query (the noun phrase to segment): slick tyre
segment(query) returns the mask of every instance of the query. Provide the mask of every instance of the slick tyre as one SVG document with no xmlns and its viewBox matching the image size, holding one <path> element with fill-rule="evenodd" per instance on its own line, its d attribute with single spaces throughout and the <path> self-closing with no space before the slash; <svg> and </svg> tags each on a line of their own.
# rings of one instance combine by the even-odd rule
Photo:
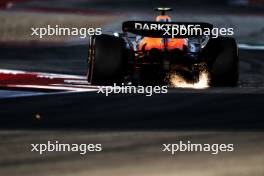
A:
<svg viewBox="0 0 264 176">
<path fill-rule="evenodd" d="M 124 76 L 126 62 L 124 56 L 125 46 L 125 42 L 123 38 L 119 38 L 114 36 L 106 35 L 101 35 L 99 36 L 91 37 L 89 47 L 88 65 L 87 80 L 93 85 L 111 85 L 114 83 L 120 83 Z"/>
<path fill-rule="evenodd" d="M 224 37 L 219 37 L 215 39 L 210 39 L 209 44 L 208 42 L 210 52 L 213 57 L 210 69 L 209 71 L 210 75 L 210 85 L 213 87 L 233 87 L 237 86 L 239 78 L 239 63 L 238 50 L 236 42 L 234 38 Z"/>
</svg>

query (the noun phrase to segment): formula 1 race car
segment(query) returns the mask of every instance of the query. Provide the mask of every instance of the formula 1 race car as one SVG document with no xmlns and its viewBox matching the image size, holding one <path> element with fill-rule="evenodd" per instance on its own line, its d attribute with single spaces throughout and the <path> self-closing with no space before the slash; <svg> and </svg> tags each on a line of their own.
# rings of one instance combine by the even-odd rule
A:
<svg viewBox="0 0 264 176">
<path fill-rule="evenodd" d="M 220 37 L 214 38 L 209 35 L 189 34 L 180 35 L 182 34 L 173 35 L 178 26 L 183 26 L 188 27 L 197 25 L 197 23 L 171 22 L 171 18 L 164 12 L 172 10 L 169 8 L 157 8 L 161 13 L 154 22 L 144 21 L 128 21 L 124 22 L 122 28 L 123 32 L 110 35 L 103 34 L 98 36 L 94 36 L 90 37 L 88 64 L 88 69 L 87 78 L 90 83 L 94 85 L 110 85 L 128 82 L 133 84 L 150 85 L 161 85 L 168 84 L 169 75 L 176 74 L 180 75 L 187 81 L 193 83 L 198 82 L 201 72 L 206 71 L 209 76 L 209 85 L 215 87 L 219 86 L 223 87 L 225 86 L 232 87 L 237 85 L 238 81 L 238 51 L 235 39 L 230 37 Z M 199 23 L 200 28 L 212 28 L 212 25 L 207 23 Z"/>
</svg>

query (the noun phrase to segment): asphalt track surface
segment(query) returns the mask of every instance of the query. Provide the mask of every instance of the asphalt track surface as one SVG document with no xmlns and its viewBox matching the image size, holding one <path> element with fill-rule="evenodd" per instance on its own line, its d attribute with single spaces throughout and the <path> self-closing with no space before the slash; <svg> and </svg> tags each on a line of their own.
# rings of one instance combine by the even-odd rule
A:
<svg viewBox="0 0 264 176">
<path fill-rule="evenodd" d="M 0 175 L 13 176 L 47 175 L 104 176 L 159 176 L 164 175 L 177 176 L 264 176 L 263 164 L 264 160 L 263 123 L 264 83 L 264 52 L 260 50 L 240 50 L 240 86 L 236 88 L 211 88 L 203 90 L 185 89 L 171 89 L 168 94 L 149 97 L 141 95 L 116 95 L 107 97 L 91 92 L 64 93 L 60 92 L 46 92 L 30 90 L 0 90 L 0 110 Z M 9 69 L 58 73 L 77 75 L 85 75 L 87 46 L 28 48 L 20 47 L 0 47 L 0 57 L 1 69 Z M 163 143 L 175 143 L 181 140 L 196 143 L 233 143 L 235 147 L 235 152 L 212 155 L 206 152 L 186 152 L 178 153 L 174 156 L 161 152 Z M 74 152 L 52 152 L 41 155 L 35 152 L 31 152 L 30 144 L 47 143 L 48 139 L 52 141 L 58 140 L 62 143 L 103 143 L 104 151 L 100 153 L 90 153 L 84 156 Z"/>
<path fill-rule="evenodd" d="M 108 97 L 91 92 L 70 93 L 9 90 L 2 90 L 0 102 L 0 124 L 1 128 L 0 135 L 0 175 L 20 176 L 41 175 L 45 176 L 54 175 L 72 175 L 81 176 L 85 175 L 112 176 L 132 176 L 136 175 L 143 176 L 177 175 L 182 176 L 190 175 L 223 176 L 229 175 L 236 176 L 260 176 L 264 174 L 263 164 L 264 160 L 263 125 L 263 52 L 259 50 L 240 50 L 240 86 L 236 88 L 212 88 L 203 90 L 185 89 L 171 89 L 168 94 L 149 97 L 142 95 L 116 95 Z M 70 46 L 72 47 L 24 48 L 1 48 L 1 68 L 58 73 L 64 73 L 76 75 L 85 75 L 87 46 Z M 180 152 L 173 156 L 168 153 L 162 151 L 162 144 L 173 143 L 178 143 L 179 140 L 192 143 L 227 144 L 234 144 L 235 152 L 224 152 L 214 155 L 207 152 Z M 31 152 L 31 144 L 47 143 L 47 141 L 74 144 L 100 143 L 103 147 L 103 152 L 81 155 L 77 152 L 48 152 L 42 155 L 37 152 Z"/>
<path fill-rule="evenodd" d="M 40 176 L 63 176 L 67 175 L 84 176 L 90 175 L 95 176 L 164 176 L 187 176 L 191 175 L 204 176 L 263 176 L 264 172 L 263 166 L 264 158 L 264 154 L 263 149 L 264 145 L 263 138 L 263 132 L 222 132 L 180 131 L 168 132 L 164 131 L 154 132 L 150 132 L 135 131 L 131 132 L 117 131 L 116 132 L 110 131 L 93 132 L 85 131 L 51 131 L 39 131 L 17 130 L 9 131 L 1 131 L 0 135 L 1 139 L 0 144 L 0 171 L 1 175 L 12 176 L 35 176 L 36 174 Z M 235 152 L 222 152 L 217 155 L 213 155 L 208 152 L 178 152 L 173 156 L 166 152 L 162 152 L 162 144 L 176 143 L 180 140 L 185 141 L 189 140 L 194 143 L 203 144 L 207 143 L 211 144 L 215 143 L 234 144 Z M 104 151 L 96 153 L 91 152 L 81 156 L 78 152 L 47 152 L 41 155 L 37 152 L 31 152 L 31 144 L 45 143 L 49 140 L 53 142 L 57 140 L 61 143 L 78 144 L 101 143 Z"/>
<path fill-rule="evenodd" d="M 264 80 L 263 73 L 264 69 L 263 54 L 263 50 L 240 50 L 240 85 L 236 88 L 211 88 L 203 90 L 183 89 L 170 89 L 168 94 L 155 95 L 148 97 L 139 94 L 133 95 L 126 94 L 106 96 L 95 92 L 48 94 L 37 96 L 27 96 L 6 98 L 0 100 L 1 112 L 0 126 L 6 128 L 25 128 L 29 127 L 36 128 L 49 128 L 106 129 L 216 129 L 262 129 L 264 126 L 263 114 L 264 90 Z M 2 68 L 15 69 L 34 71 L 59 72 L 76 75 L 84 75 L 86 68 L 86 60 L 87 46 L 67 46 L 69 47 L 25 48 L 4 48 L 0 49 Z M 40 114 L 41 118 L 36 120 L 36 114 Z"/>
<path fill-rule="evenodd" d="M 0 175 L 20 176 L 41 175 L 45 176 L 54 175 L 58 176 L 62 175 L 125 176 L 146 176 L 175 175 L 184 176 L 188 175 L 223 176 L 229 175 L 236 176 L 262 176 L 264 172 L 263 165 L 264 160 L 263 146 L 263 97 L 263 50 L 240 50 L 240 86 L 236 88 L 211 88 L 203 90 L 185 89 L 170 89 L 168 94 L 149 97 L 142 95 L 114 95 L 108 97 L 91 92 L 66 93 L 60 92 L 45 92 L 30 90 L 2 90 L 0 102 L 0 139 Z M 85 60 L 87 51 L 87 46 L 70 46 L 72 47 L 24 48 L 1 48 L 1 68 L 12 69 L 81 75 L 85 75 L 86 64 Z M 168 153 L 162 151 L 162 144 L 173 143 L 178 143 L 179 140 L 192 143 L 227 144 L 234 144 L 236 151 L 214 155 L 207 152 L 179 152 L 172 156 Z M 49 140 L 53 142 L 58 141 L 62 143 L 76 144 L 100 143 L 103 147 L 103 152 L 81 155 L 76 152 L 48 152 L 41 156 L 38 152 L 31 152 L 31 144 L 45 143 Z"/>
<path fill-rule="evenodd" d="M 168 94 L 149 97 L 142 95 L 115 95 L 107 97 L 104 95 L 93 92 L 78 92 L 72 93 L 35 91 L 31 90 L 2 90 L 0 102 L 0 157 L 0 175 L 17 176 L 41 175 L 45 176 L 54 175 L 65 175 L 132 176 L 136 175 L 143 176 L 177 175 L 182 176 L 190 175 L 221 176 L 231 175 L 236 176 L 260 176 L 264 174 L 263 164 L 264 160 L 263 144 L 263 97 L 263 73 L 264 69 L 263 50 L 240 50 L 240 86 L 236 88 L 211 88 L 203 90 L 185 89 L 170 89 Z M 69 46 L 63 47 L 25 48 L 21 47 L 15 48 L 2 47 L 0 51 L 1 69 L 10 69 L 81 75 L 85 75 L 87 46 Z M 173 156 L 168 153 L 162 151 L 162 143 L 176 143 L 180 140 L 185 141 L 189 140 L 195 143 L 217 143 L 234 144 L 236 151 L 214 155 L 207 152 L 180 152 Z M 42 155 L 36 152 L 31 152 L 31 144 L 45 143 L 49 140 L 53 142 L 58 141 L 62 143 L 77 144 L 99 143 L 103 144 L 103 152 L 97 153 L 89 153 L 83 156 L 75 152 L 49 152 Z"/>
</svg>

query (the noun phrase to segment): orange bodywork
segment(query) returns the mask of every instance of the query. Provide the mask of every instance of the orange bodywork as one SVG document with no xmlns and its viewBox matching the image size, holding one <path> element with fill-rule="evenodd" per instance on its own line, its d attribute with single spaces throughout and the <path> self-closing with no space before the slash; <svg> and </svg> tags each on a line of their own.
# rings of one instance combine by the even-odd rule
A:
<svg viewBox="0 0 264 176">
<path fill-rule="evenodd" d="M 145 51 L 146 50 L 149 50 L 153 48 L 159 49 L 163 49 L 165 48 L 164 41 L 166 39 L 160 38 L 158 38 L 144 37 L 140 43 L 139 46 L 139 50 L 142 50 L 144 46 Z M 166 43 L 166 47 L 168 50 L 175 49 L 183 49 L 184 45 L 185 45 L 186 47 L 187 43 L 186 39 L 182 39 L 170 38 L 172 39 L 167 39 Z"/>
<path fill-rule="evenodd" d="M 165 48 L 169 50 L 176 49 L 183 49 L 184 45 L 187 46 L 187 41 L 186 39 L 178 38 L 171 38 L 167 39 L 161 38 L 157 38 L 145 37 L 140 41 L 138 49 L 141 50 L 142 50 L 144 46 L 145 51 L 146 50 L 150 50 L 154 48 L 158 49 L 162 49 L 161 50 Z M 156 21 L 158 22 L 162 22 L 166 23 L 167 22 L 171 22 L 171 17 L 167 15 L 160 15 L 156 17 Z M 166 41 L 166 45 L 164 44 Z"/>
<path fill-rule="evenodd" d="M 156 21 L 159 21 L 157 22 L 161 21 L 166 22 L 170 22 L 171 21 L 171 17 L 167 15 L 160 15 L 156 17 Z"/>
</svg>

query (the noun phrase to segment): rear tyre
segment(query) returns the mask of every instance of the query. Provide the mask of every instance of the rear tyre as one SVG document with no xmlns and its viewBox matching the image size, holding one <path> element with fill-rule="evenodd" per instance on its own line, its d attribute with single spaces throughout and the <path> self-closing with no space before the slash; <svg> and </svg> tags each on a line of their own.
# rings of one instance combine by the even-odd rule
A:
<svg viewBox="0 0 264 176">
<path fill-rule="evenodd" d="M 124 76 L 126 65 L 126 61 L 124 57 L 125 47 L 125 42 L 123 38 L 119 38 L 114 36 L 106 35 L 101 35 L 99 36 L 91 37 L 90 41 L 88 61 L 88 65 L 87 80 L 93 85 L 111 85 L 114 83 L 120 83 Z"/>
<path fill-rule="evenodd" d="M 215 39 L 210 39 L 207 48 L 209 52 L 211 57 L 213 57 L 212 62 L 209 68 L 210 76 L 210 85 L 214 87 L 234 87 L 238 85 L 239 75 L 239 63 L 238 50 L 236 42 L 234 38 L 224 37 L 219 37 Z"/>
</svg>

